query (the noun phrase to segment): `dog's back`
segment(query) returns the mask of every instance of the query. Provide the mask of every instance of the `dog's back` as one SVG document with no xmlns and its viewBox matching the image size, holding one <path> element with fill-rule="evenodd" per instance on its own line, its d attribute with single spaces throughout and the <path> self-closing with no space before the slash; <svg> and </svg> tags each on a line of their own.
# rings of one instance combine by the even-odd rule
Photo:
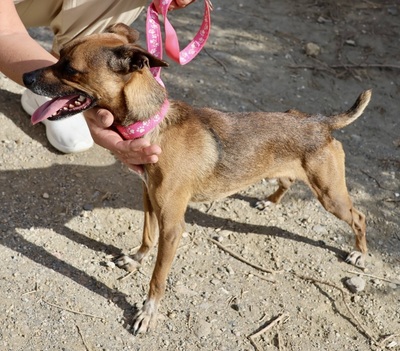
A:
<svg viewBox="0 0 400 351">
<path fill-rule="evenodd" d="M 191 183 L 192 201 L 209 201 L 232 194 L 264 178 L 279 178 L 286 177 L 307 181 L 307 176 L 304 170 L 304 163 L 322 149 L 334 141 L 337 148 L 342 146 L 331 136 L 331 131 L 349 124 L 362 114 L 370 99 L 371 91 L 365 91 L 359 97 L 353 106 L 344 113 L 332 116 L 310 115 L 292 109 L 286 112 L 224 113 L 209 108 L 197 109 L 181 102 L 172 102 L 171 111 L 162 130 L 161 140 L 154 140 L 160 143 L 163 150 L 159 166 L 164 169 L 171 168 L 171 172 L 176 178 L 182 165 L 175 162 L 179 159 L 186 159 L 184 174 L 185 181 Z"/>
</svg>

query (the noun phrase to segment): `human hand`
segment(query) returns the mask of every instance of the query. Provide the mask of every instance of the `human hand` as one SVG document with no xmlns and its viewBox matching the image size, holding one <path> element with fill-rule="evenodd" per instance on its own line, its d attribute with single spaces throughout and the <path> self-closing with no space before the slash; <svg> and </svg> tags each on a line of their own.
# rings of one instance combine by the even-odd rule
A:
<svg viewBox="0 0 400 351">
<path fill-rule="evenodd" d="M 93 139 L 95 143 L 111 151 L 118 159 L 124 163 L 131 169 L 141 175 L 144 171 L 142 164 L 156 163 L 161 150 L 158 145 L 151 145 L 149 141 L 143 138 L 132 140 L 125 140 L 115 131 L 110 128 L 114 121 L 113 115 L 107 110 L 99 108 L 94 108 L 84 113 L 87 122 Z"/>
<path fill-rule="evenodd" d="M 184 8 L 188 5 L 194 2 L 196 0 L 172 0 L 170 4 L 168 9 L 169 11 L 177 9 Z M 160 12 L 159 10 L 160 2 L 162 0 L 155 0 L 153 1 L 155 5 L 157 10 Z"/>
</svg>

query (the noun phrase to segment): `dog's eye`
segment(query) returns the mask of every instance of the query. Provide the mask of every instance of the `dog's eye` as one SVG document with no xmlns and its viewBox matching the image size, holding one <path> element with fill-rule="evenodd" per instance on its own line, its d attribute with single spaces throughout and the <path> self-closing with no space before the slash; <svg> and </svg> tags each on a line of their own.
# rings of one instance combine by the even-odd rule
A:
<svg viewBox="0 0 400 351">
<path fill-rule="evenodd" d="M 79 71 L 75 69 L 68 64 L 66 66 L 65 64 L 64 70 L 66 74 L 71 75 L 75 75 L 79 73 Z"/>
</svg>

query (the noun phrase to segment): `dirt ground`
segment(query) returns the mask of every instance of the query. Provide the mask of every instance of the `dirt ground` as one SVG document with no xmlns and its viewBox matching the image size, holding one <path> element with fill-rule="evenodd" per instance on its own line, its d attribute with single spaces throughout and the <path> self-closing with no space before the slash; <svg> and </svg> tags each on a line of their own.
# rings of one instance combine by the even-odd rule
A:
<svg viewBox="0 0 400 351">
<path fill-rule="evenodd" d="M 32 127 L 19 102 L 22 88 L 2 76 L 0 80 L 0 202 L 0 255 L 2 262 L 0 273 L 0 350 L 63 350 L 67 351 L 92 350 L 357 350 L 400 349 L 400 103 L 400 7 L 396 0 L 317 1 L 313 0 L 289 1 L 215 1 L 212 16 L 212 33 L 205 49 L 189 66 L 179 67 L 174 63 L 161 74 L 171 96 L 198 106 L 209 106 L 226 111 L 285 110 L 293 107 L 307 112 L 331 114 L 349 108 L 362 90 L 373 88 L 373 98 L 364 115 L 334 136 L 344 144 L 348 187 L 355 206 L 367 215 L 369 254 L 365 273 L 347 264 L 342 259 L 353 248 L 354 238 L 349 227 L 325 211 L 304 184 L 296 184 L 280 205 L 261 211 L 253 207 L 256 199 L 272 192 L 276 186 L 273 182 L 263 181 L 232 197 L 213 203 L 194 204 L 186 211 L 187 233 L 182 240 L 168 281 L 167 294 L 162 303 L 157 330 L 143 336 L 134 337 L 129 329 L 135 306 L 144 302 L 154 262 L 154 255 L 134 274 L 128 276 L 109 262 L 121 252 L 133 252 L 140 243 L 142 226 L 141 183 L 107 151 L 96 146 L 84 153 L 72 155 L 58 154 L 46 141 L 43 124 Z M 201 0 L 186 10 L 169 15 L 183 44 L 192 37 L 201 20 L 202 5 Z M 363 291 L 351 294 L 344 281 L 359 275 L 366 284 Z M 46 45 L 50 45 L 51 35 L 42 28 L 31 32 Z M 228 254 L 225 247 L 253 264 L 277 273 L 266 273 Z M 144 15 L 134 25 L 144 33 Z M 305 53 L 307 43 L 317 44 L 316 51 Z M 261 330 L 252 343 L 247 336 Z"/>
</svg>

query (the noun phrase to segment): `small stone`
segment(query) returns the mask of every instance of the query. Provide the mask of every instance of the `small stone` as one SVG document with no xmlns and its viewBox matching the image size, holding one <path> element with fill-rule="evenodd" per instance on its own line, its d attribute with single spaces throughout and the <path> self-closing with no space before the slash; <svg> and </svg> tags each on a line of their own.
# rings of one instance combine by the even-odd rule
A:
<svg viewBox="0 0 400 351">
<path fill-rule="evenodd" d="M 50 197 L 49 194 L 46 192 L 42 194 L 42 198 L 46 199 L 50 199 L 48 198 Z"/>
<path fill-rule="evenodd" d="M 176 313 L 173 311 L 171 311 L 167 313 L 167 315 L 170 319 L 174 319 L 176 317 Z"/>
<path fill-rule="evenodd" d="M 305 45 L 305 51 L 307 56 L 316 57 L 320 54 L 321 50 L 320 46 L 317 45 L 317 44 L 310 42 Z"/>
<path fill-rule="evenodd" d="M 326 18 L 322 16 L 319 16 L 317 20 L 318 23 L 323 23 L 321 24 L 333 22 L 331 20 Z"/>
<path fill-rule="evenodd" d="M 233 269 L 229 266 L 227 266 L 226 269 L 229 275 L 234 275 L 235 273 Z"/>
<path fill-rule="evenodd" d="M 94 205 L 90 203 L 87 203 L 83 205 L 83 209 L 86 211 L 92 211 L 94 209 Z"/>
<path fill-rule="evenodd" d="M 354 40 L 350 39 L 349 39 L 345 41 L 345 45 L 346 44 L 350 46 L 356 46 L 356 44 Z"/>
<path fill-rule="evenodd" d="M 231 308 L 236 311 L 239 311 L 240 309 L 240 305 L 235 303 L 231 305 Z"/>
<path fill-rule="evenodd" d="M 106 262 L 106 265 L 107 267 L 112 269 L 116 267 L 114 266 L 116 266 L 114 262 L 110 261 Z"/>
<path fill-rule="evenodd" d="M 366 283 L 365 280 L 360 277 L 356 276 L 358 277 L 353 277 L 346 280 L 345 283 L 345 284 L 350 291 L 354 293 L 357 293 L 363 291 L 365 288 Z"/>
</svg>

